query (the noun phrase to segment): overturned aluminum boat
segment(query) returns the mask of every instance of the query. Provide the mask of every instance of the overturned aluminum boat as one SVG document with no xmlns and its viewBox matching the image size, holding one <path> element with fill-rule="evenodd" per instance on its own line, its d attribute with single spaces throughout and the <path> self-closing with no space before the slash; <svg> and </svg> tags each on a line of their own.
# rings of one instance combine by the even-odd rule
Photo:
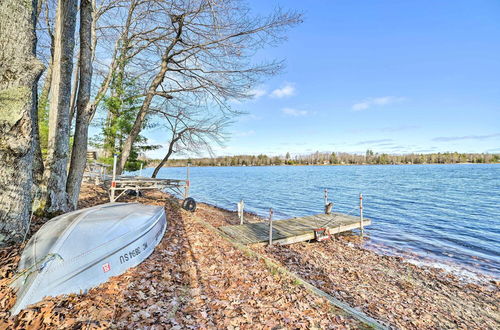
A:
<svg viewBox="0 0 500 330">
<path fill-rule="evenodd" d="M 22 254 L 18 268 L 19 276 L 11 285 L 17 292 L 17 302 L 11 310 L 12 314 L 16 314 L 28 305 L 38 302 L 46 296 L 83 292 L 108 280 L 109 277 L 118 275 L 139 264 L 150 255 L 163 236 L 166 228 L 166 217 L 163 207 L 131 203 L 110 203 L 72 212 L 52 219 L 42 226 L 38 232 L 29 240 Z"/>
</svg>

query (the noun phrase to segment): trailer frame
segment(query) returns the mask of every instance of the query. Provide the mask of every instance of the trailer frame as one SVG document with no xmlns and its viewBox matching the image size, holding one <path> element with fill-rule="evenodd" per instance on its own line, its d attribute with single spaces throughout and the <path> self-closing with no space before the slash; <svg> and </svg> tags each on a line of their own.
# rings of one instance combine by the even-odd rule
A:
<svg viewBox="0 0 500 330">
<path fill-rule="evenodd" d="M 186 180 L 176 179 L 152 178 L 140 176 L 116 176 L 116 169 L 117 157 L 115 154 L 113 165 L 113 174 L 110 180 L 106 180 L 109 184 L 109 192 L 110 202 L 114 202 L 128 191 L 135 191 L 139 196 L 139 192 L 145 190 L 159 190 L 163 192 L 169 191 L 175 195 L 181 195 L 185 200 L 189 198 L 190 184 L 189 175 L 190 177 L 190 168 L 189 163 L 186 170 Z"/>
</svg>

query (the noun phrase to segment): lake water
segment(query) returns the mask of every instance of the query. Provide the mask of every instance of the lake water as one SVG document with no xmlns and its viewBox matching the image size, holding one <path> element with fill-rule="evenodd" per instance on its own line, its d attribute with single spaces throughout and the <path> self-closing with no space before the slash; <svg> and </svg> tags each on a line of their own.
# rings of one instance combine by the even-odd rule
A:
<svg viewBox="0 0 500 330">
<path fill-rule="evenodd" d="M 440 266 L 467 276 L 477 272 L 500 278 L 500 164 L 462 164 L 457 165 L 348 166 L 280 166 L 258 167 L 191 167 L 191 196 L 197 200 L 233 210 L 240 199 L 245 200 L 245 210 L 267 217 L 270 207 L 274 210 L 275 220 L 323 212 L 323 189 L 328 188 L 330 200 L 335 203 L 334 211 L 358 215 L 359 192 L 364 194 L 364 216 L 373 219 L 373 225 L 366 228 L 365 232 L 370 239 L 367 246 L 391 254 L 415 254 L 414 262 Z M 158 177 L 185 179 L 186 168 L 163 168 Z M 153 169 L 143 169 L 143 175 L 151 174 Z"/>
</svg>

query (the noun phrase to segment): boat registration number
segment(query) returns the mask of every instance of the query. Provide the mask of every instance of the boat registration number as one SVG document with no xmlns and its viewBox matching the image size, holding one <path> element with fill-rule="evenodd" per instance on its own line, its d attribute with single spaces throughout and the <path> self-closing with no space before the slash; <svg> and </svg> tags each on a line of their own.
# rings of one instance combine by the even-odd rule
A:
<svg viewBox="0 0 500 330">
<path fill-rule="evenodd" d="M 120 256 L 120 263 L 122 264 L 130 260 L 131 260 L 141 254 L 147 247 L 147 243 L 143 243 L 142 245 L 142 249 L 141 250 L 141 246 L 138 246 L 134 249 Z"/>
</svg>

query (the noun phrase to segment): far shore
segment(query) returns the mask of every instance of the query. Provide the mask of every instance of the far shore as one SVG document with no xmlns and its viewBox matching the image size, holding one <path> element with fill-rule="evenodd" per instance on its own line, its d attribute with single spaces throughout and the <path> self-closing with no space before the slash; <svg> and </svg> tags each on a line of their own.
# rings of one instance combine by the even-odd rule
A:
<svg viewBox="0 0 500 330">
<path fill-rule="evenodd" d="M 478 163 L 474 163 L 464 162 L 462 163 L 423 163 L 415 164 L 417 163 L 405 164 L 402 163 L 398 164 L 336 164 L 281 164 L 277 165 L 273 164 L 265 165 L 197 165 L 189 164 L 190 167 L 261 167 L 280 166 L 287 167 L 318 166 L 374 166 L 390 166 L 427 165 L 491 165 L 500 164 L 500 162 Z M 166 164 L 161 168 L 178 167 L 185 167 L 188 165 L 170 165 Z M 154 168 L 156 167 L 154 163 L 147 163 L 146 168 Z"/>
</svg>

